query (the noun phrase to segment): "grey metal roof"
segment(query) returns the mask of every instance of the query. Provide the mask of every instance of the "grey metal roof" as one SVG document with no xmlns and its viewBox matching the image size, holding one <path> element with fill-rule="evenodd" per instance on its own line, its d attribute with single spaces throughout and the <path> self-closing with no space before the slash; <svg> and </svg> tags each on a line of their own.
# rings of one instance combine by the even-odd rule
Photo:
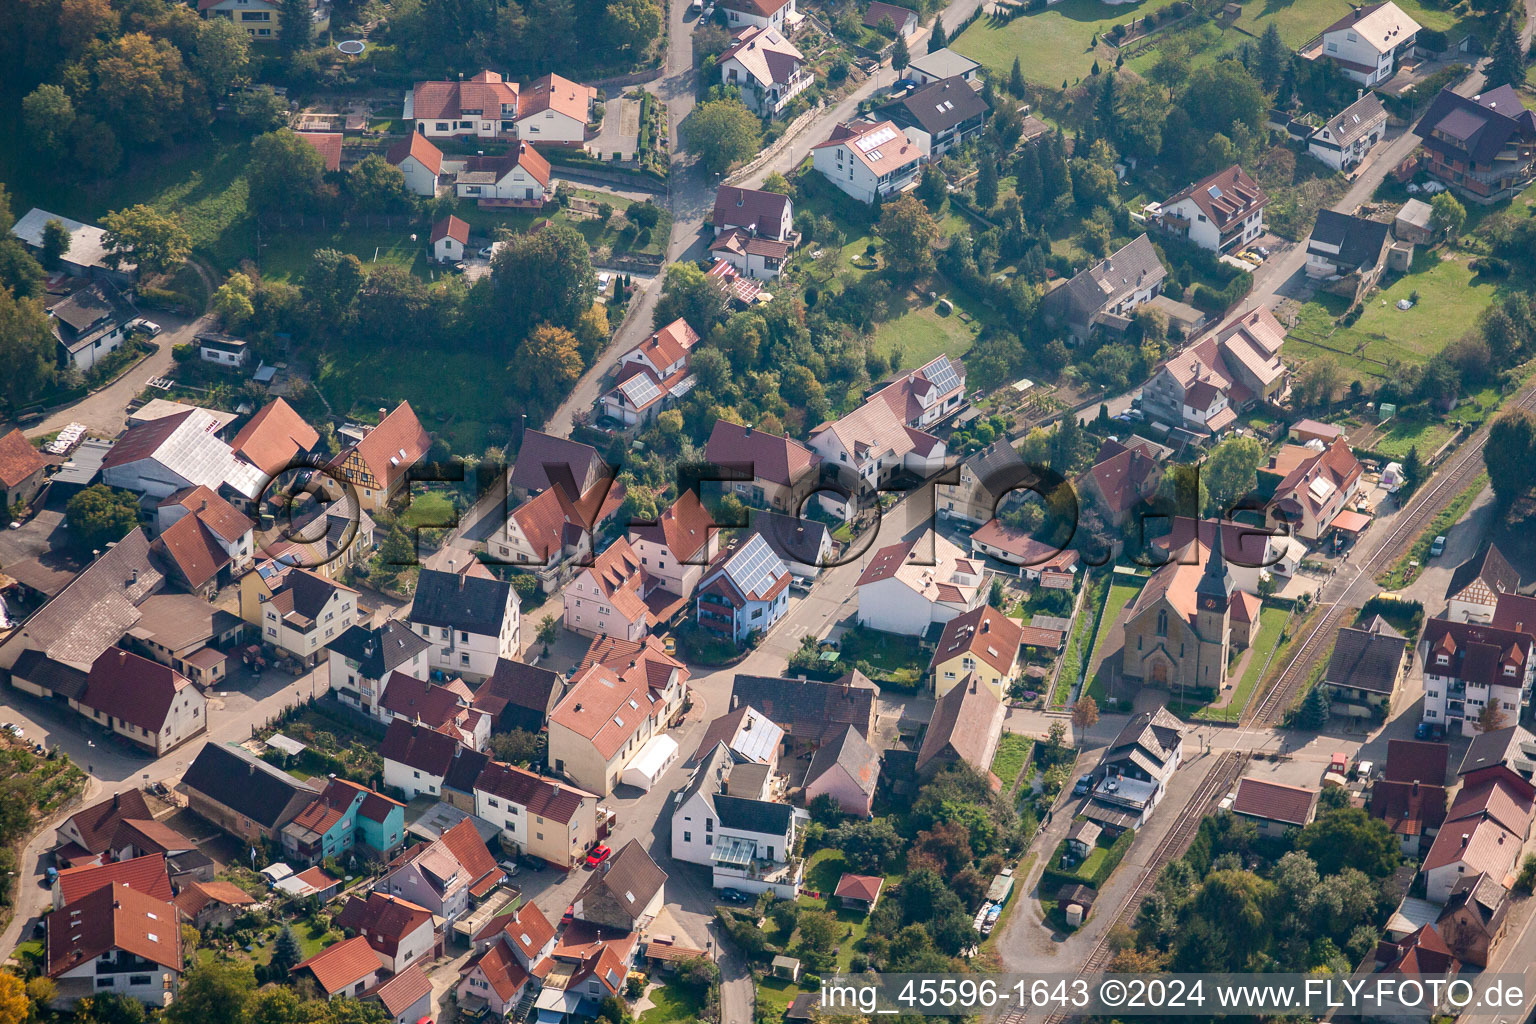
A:
<svg viewBox="0 0 1536 1024">
<path fill-rule="evenodd" d="M 979 63 L 954 51 L 947 47 L 913 58 L 908 67 L 930 77 L 945 79 L 966 74 L 974 71 L 980 67 Z"/>
</svg>

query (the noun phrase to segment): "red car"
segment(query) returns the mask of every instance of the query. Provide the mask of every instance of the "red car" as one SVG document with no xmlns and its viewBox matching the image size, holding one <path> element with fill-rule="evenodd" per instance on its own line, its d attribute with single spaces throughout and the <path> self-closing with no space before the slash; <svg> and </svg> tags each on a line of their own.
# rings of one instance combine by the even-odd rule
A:
<svg viewBox="0 0 1536 1024">
<path fill-rule="evenodd" d="M 568 906 L 562 917 L 561 921 L 561 925 L 570 924 L 573 919 L 574 911 L 574 907 L 573 904 Z"/>
<path fill-rule="evenodd" d="M 588 854 L 586 858 L 586 863 L 588 867 L 596 867 L 605 861 L 610 855 L 612 851 L 610 847 L 603 844 L 599 844 L 592 849 Z"/>
</svg>

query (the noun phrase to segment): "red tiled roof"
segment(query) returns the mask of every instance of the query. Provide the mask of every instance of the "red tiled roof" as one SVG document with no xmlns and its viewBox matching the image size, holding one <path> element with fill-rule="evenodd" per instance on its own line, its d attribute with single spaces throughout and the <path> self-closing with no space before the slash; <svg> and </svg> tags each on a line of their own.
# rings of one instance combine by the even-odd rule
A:
<svg viewBox="0 0 1536 1024">
<path fill-rule="evenodd" d="M 353 448 L 368 468 L 370 473 L 388 489 L 428 452 L 432 441 L 419 421 L 408 401 L 403 401 Z M 343 452 L 337 459 L 338 464 L 345 459 L 347 452 Z"/>
<path fill-rule="evenodd" d="M 168 902 L 140 893 L 123 884 L 102 887 L 48 915 L 45 974 L 55 978 L 112 950 L 121 950 L 175 971 L 182 968 L 182 945 L 177 910 Z"/>
<path fill-rule="evenodd" d="M 315 866 L 293 876 L 308 885 L 316 891 L 321 892 L 338 884 L 338 880 L 331 877 L 319 866 Z"/>
<path fill-rule="evenodd" d="M 403 971 L 375 987 L 364 995 L 378 998 L 391 1018 L 397 1017 L 419 1001 L 432 994 L 432 984 L 418 964 L 412 964 Z"/>
<path fill-rule="evenodd" d="M 1022 627 L 997 609 L 985 604 L 957 616 L 946 624 L 932 660 L 935 667 L 963 654 L 970 654 L 982 661 L 999 673 L 1007 676 L 1015 667 L 1022 636 Z"/>
<path fill-rule="evenodd" d="M 57 883 L 64 904 L 72 903 L 101 888 L 116 885 L 122 885 L 156 899 L 169 902 L 174 898 L 164 854 L 156 853 L 149 855 L 101 865 L 67 869 L 58 875 Z"/>
<path fill-rule="evenodd" d="M 706 459 L 711 463 L 724 466 L 749 464 L 755 477 L 782 486 L 790 486 L 819 464 L 820 458 L 803 446 L 785 437 L 722 420 L 716 420 L 706 447 Z"/>
<path fill-rule="evenodd" d="M 548 74 L 534 81 L 521 94 L 517 120 L 521 121 L 547 110 L 554 110 L 582 124 L 586 123 L 591 104 L 595 97 L 595 90 L 591 87 L 579 84 L 554 74 Z"/>
<path fill-rule="evenodd" d="M 1298 826 L 1305 825 L 1317 795 L 1314 790 L 1253 778 L 1244 778 L 1239 781 L 1233 805 L 1233 812 Z"/>
<path fill-rule="evenodd" d="M 427 909 L 409 901 L 383 893 L 369 892 L 365 897 L 351 896 L 334 922 L 340 927 L 356 933 L 367 940 L 376 951 L 390 957 L 395 957 L 400 943 L 424 925 L 431 925 L 432 915 Z"/>
<path fill-rule="evenodd" d="M 409 157 L 414 157 L 433 175 L 440 175 L 443 156 L 441 151 L 428 139 L 422 133 L 413 131 L 408 137 L 397 142 L 387 151 L 386 161 L 396 167 Z"/>
<path fill-rule="evenodd" d="M 173 563 L 193 590 L 201 589 L 232 561 L 227 552 L 220 547 L 211 531 L 198 515 L 190 514 L 183 516 L 161 533 L 151 545 L 151 552 Z"/>
<path fill-rule="evenodd" d="M 512 1003 L 528 981 L 529 977 L 526 971 L 507 947 L 500 943 L 492 943 L 476 957 L 468 962 L 461 972 L 461 976 L 468 976 L 477 970 L 481 973 L 503 1003 Z"/>
<path fill-rule="evenodd" d="M 501 934 L 521 952 L 524 959 L 532 961 L 555 936 L 555 928 L 533 902 L 524 902 L 513 910 L 496 916 L 473 937 L 476 942 Z"/>
<path fill-rule="evenodd" d="M 162 822 L 150 819 L 126 819 L 121 822 L 112 841 L 112 848 L 117 851 L 129 846 L 149 852 L 166 853 L 194 848 L 196 843 Z"/>
<path fill-rule="evenodd" d="M 87 677 L 86 689 L 79 701 L 86 706 L 158 735 L 164 725 L 174 701 L 191 683 L 186 677 L 168 667 L 113 646 L 108 648 L 95 660 Z"/>
<path fill-rule="evenodd" d="M 1388 740 L 1383 779 L 1388 781 L 1409 783 L 1418 782 L 1439 786 L 1444 785 L 1449 761 L 1449 747 L 1447 743 L 1394 738 Z"/>
<path fill-rule="evenodd" d="M 451 828 L 441 836 L 441 841 L 464 869 L 472 881 L 471 893 L 487 891 L 505 878 L 505 872 L 497 866 L 494 858 L 470 820 L 466 819 Z"/>
<path fill-rule="evenodd" d="M 580 674 L 550 716 L 550 723 L 559 725 L 588 740 L 605 760 L 610 759 L 638 730 L 651 713 L 653 701 L 645 680 L 626 681 L 604 666 L 593 665 Z"/>
<path fill-rule="evenodd" d="M 298 453 L 311 451 L 319 442 L 318 433 L 280 396 L 258 411 L 236 434 L 231 446 L 235 453 L 270 476 L 274 476 L 289 465 Z"/>
<path fill-rule="evenodd" d="M 839 878 L 834 894 L 839 898 L 851 898 L 868 902 L 872 902 L 877 899 L 884 883 L 884 878 L 880 876 L 869 876 L 846 873 Z"/>
<path fill-rule="evenodd" d="M 694 491 L 686 490 L 671 506 L 661 513 L 655 525 L 642 524 L 630 525 L 629 536 L 665 545 L 679 563 L 687 563 L 698 556 L 716 529 L 713 519 Z"/>
<path fill-rule="evenodd" d="M 308 969 L 328 995 L 339 993 L 367 977 L 381 971 L 381 960 L 365 938 L 358 936 L 330 946 L 292 968 L 292 974 Z"/>
<path fill-rule="evenodd" d="M 785 195 L 761 190 L 741 188 L 722 184 L 717 191 L 711 221 L 717 231 L 729 226 L 739 226 L 753 229 L 760 235 L 777 238 L 783 222 L 784 213 L 790 199 Z"/>
<path fill-rule="evenodd" d="M 467 244 L 469 236 L 469 226 L 466 222 L 454 215 L 450 215 L 437 221 L 432 225 L 430 240 L 433 244 L 446 237 L 456 240 L 462 244 Z"/>
<path fill-rule="evenodd" d="M 555 779 L 542 776 L 528 770 L 498 762 L 490 762 L 481 772 L 475 783 L 475 789 L 524 806 L 529 813 L 565 824 L 569 823 L 585 799 L 595 799 L 595 795 Z"/>
<path fill-rule="evenodd" d="M 192 880 L 187 882 L 173 900 L 175 907 L 190 919 L 195 917 L 210 904 L 221 904 L 229 906 L 255 905 L 258 901 L 232 883 L 218 881 L 206 882 Z"/>
<path fill-rule="evenodd" d="M 19 429 L 14 428 L 0 437 L 0 485 L 7 487 L 16 487 L 39 470 L 45 468 L 47 463 Z"/>
<path fill-rule="evenodd" d="M 321 155 L 326 170 L 334 172 L 340 170 L 343 137 L 342 133 L 299 132 L 300 137 L 304 139 Z"/>
<path fill-rule="evenodd" d="M 232 504 L 205 485 L 198 485 L 175 492 L 161 501 L 158 507 L 163 508 L 172 505 L 178 505 L 192 513 L 221 540 L 227 543 L 234 543 L 254 527 L 252 521 L 236 509 Z"/>
<path fill-rule="evenodd" d="M 487 118 L 500 119 L 503 106 L 517 107 L 518 90 L 515 84 L 504 81 L 502 75 L 483 69 L 467 81 L 433 81 L 416 83 L 413 92 L 413 117 L 417 119 L 438 119 L 459 120 L 463 110 L 480 110 Z"/>
<path fill-rule="evenodd" d="M 80 835 L 86 851 L 96 855 L 107 849 L 122 821 L 129 819 L 141 820 L 153 817 L 141 792 L 137 788 L 125 790 L 89 807 L 75 813 L 65 824 L 73 823 L 76 830 Z"/>
</svg>

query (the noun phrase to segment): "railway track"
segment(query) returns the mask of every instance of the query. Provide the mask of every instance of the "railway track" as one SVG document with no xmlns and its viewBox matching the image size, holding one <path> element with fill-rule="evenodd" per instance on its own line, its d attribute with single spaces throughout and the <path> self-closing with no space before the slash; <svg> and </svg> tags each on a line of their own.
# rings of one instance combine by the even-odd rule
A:
<svg viewBox="0 0 1536 1024">
<path fill-rule="evenodd" d="M 1182 854 L 1193 840 L 1203 819 L 1213 803 L 1229 790 L 1239 775 L 1248 755 L 1239 751 L 1228 751 L 1221 754 L 1195 792 L 1181 810 L 1179 818 L 1158 845 L 1141 877 L 1128 896 L 1114 922 L 1108 927 L 1083 962 L 1076 977 L 1083 978 L 1102 972 L 1110 960 L 1110 937 L 1119 925 L 1131 926 L 1143 901 L 1153 888 L 1163 868 Z M 1002 1024 L 1025 1024 L 1027 1016 L 1023 1010 L 1015 1010 L 1000 1018 Z M 1043 1024 L 1062 1024 L 1070 1015 L 1066 1010 L 1058 1010 L 1043 1018 Z"/>
<path fill-rule="evenodd" d="M 1375 550 L 1359 564 L 1359 575 L 1347 585 L 1340 598 L 1325 610 L 1273 684 L 1242 721 L 1242 725 L 1273 725 L 1300 692 L 1316 661 L 1353 609 L 1345 599 L 1359 580 L 1373 578 L 1376 571 L 1401 557 L 1425 525 L 1474 480 L 1482 468 L 1482 452 L 1487 439 L 1486 425 L 1455 453 L 1448 462 L 1398 516 L 1391 530 Z M 1536 406 L 1536 384 L 1514 398 L 1508 407 L 1530 409 Z"/>
</svg>

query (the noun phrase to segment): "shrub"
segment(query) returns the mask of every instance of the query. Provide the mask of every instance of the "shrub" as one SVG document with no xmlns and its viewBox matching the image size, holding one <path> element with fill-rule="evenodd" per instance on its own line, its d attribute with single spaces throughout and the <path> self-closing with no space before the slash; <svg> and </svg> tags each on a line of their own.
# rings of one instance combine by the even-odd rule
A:
<svg viewBox="0 0 1536 1024">
<path fill-rule="evenodd" d="M 172 349 L 172 355 L 175 362 L 180 363 L 184 363 L 194 358 L 195 354 L 195 349 L 193 345 L 189 343 L 180 344 L 174 345 Z"/>
<path fill-rule="evenodd" d="M 1509 262 L 1502 258 L 1489 256 L 1475 260 L 1469 265 L 1475 274 L 1499 278 L 1505 278 L 1509 276 L 1511 269 Z"/>
</svg>

